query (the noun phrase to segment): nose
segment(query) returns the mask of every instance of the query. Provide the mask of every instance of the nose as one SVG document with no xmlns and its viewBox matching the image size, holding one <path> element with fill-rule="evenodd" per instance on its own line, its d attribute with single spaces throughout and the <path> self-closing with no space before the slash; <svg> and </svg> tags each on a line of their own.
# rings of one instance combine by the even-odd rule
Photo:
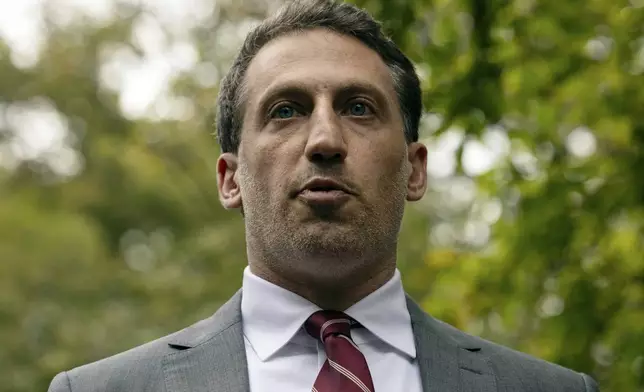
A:
<svg viewBox="0 0 644 392">
<path fill-rule="evenodd" d="M 311 162 L 319 164 L 331 164 L 343 162 L 347 155 L 347 147 L 339 117 L 330 106 L 318 106 L 312 114 L 312 121 L 311 128 L 305 151 L 306 156 Z"/>
</svg>

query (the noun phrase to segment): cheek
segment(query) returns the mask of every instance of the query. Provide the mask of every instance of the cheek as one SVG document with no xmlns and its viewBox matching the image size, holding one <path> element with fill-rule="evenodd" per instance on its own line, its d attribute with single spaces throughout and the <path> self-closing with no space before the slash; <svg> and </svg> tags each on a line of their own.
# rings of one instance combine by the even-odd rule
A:
<svg viewBox="0 0 644 392">
<path fill-rule="evenodd" d="M 248 175 L 257 178 L 264 178 L 259 176 L 265 175 L 272 169 L 268 163 L 274 160 L 277 153 L 274 146 L 268 145 L 259 138 L 254 138 L 253 140 L 245 142 L 242 158 L 246 168 Z"/>
<path fill-rule="evenodd" d="M 394 145 L 390 139 L 388 140 L 375 141 L 366 145 L 358 151 L 353 151 L 358 158 L 358 164 L 373 176 L 376 176 L 380 182 L 392 182 L 395 177 L 397 181 L 401 172 L 405 171 L 407 156 L 406 149 L 402 146 Z"/>
<path fill-rule="evenodd" d="M 268 143 L 258 140 L 255 146 L 251 149 L 247 149 L 244 156 L 244 160 L 246 168 L 245 173 L 245 182 L 252 185 L 254 189 L 260 189 L 265 192 L 278 193 L 289 185 L 289 181 L 294 171 L 297 160 L 293 161 L 293 154 L 288 152 L 286 143 Z M 270 197 L 273 195 L 262 195 Z"/>
<path fill-rule="evenodd" d="M 407 181 L 406 170 L 406 154 L 400 151 L 391 151 L 387 154 L 383 154 L 380 160 L 373 162 L 374 171 L 376 172 L 377 179 L 381 196 L 391 200 L 398 199 L 393 195 L 399 195 L 401 198 L 406 196 Z"/>
</svg>

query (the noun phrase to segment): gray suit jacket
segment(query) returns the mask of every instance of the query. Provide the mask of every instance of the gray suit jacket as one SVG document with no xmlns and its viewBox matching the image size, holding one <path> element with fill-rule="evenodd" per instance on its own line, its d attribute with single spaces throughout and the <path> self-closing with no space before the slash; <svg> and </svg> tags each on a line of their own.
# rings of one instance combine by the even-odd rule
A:
<svg viewBox="0 0 644 392">
<path fill-rule="evenodd" d="M 249 392 L 249 385 L 240 307 L 242 294 L 240 290 L 212 316 L 178 332 L 109 358 L 58 374 L 49 387 L 50 392 Z M 407 299 L 415 338 L 424 392 L 458 391 L 463 392 L 522 391 L 531 392 L 598 391 L 598 386 L 590 377 L 466 334 L 424 313 L 412 300 Z M 405 392 L 401 391 L 377 391 L 382 392 Z"/>
</svg>

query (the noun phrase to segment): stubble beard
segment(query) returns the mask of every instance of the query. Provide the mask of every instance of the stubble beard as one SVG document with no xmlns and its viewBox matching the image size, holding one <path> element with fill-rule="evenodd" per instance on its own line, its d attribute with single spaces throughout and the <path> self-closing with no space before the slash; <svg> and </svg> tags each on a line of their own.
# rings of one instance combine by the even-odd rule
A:
<svg viewBox="0 0 644 392">
<path fill-rule="evenodd" d="M 392 200 L 381 210 L 365 210 L 350 219 L 321 219 L 302 223 L 290 216 L 288 208 L 273 206 L 255 209 L 250 214 L 247 208 L 246 227 L 249 250 L 263 266 L 284 279 L 302 284 L 314 284 L 320 287 L 340 290 L 380 272 L 384 267 L 392 267 L 395 262 L 398 232 L 404 208 L 404 200 Z"/>
<path fill-rule="evenodd" d="M 246 180 L 247 187 L 244 195 L 247 247 L 249 262 L 259 264 L 273 274 L 296 284 L 309 284 L 332 289 L 342 289 L 381 272 L 386 268 L 395 269 L 398 236 L 405 206 L 406 183 L 404 168 L 400 166 L 396 179 L 382 188 L 379 194 L 388 202 L 380 206 L 368 206 L 351 216 L 342 216 L 337 212 L 304 222 L 293 214 L 293 200 L 284 201 L 270 196 L 271 192 L 265 185 Z M 253 177 L 244 176 L 248 180 Z"/>
</svg>

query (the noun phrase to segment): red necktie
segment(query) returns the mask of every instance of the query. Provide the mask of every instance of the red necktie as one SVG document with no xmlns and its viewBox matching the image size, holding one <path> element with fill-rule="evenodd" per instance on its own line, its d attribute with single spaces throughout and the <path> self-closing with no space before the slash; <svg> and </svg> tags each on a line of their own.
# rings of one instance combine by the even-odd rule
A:
<svg viewBox="0 0 644 392">
<path fill-rule="evenodd" d="M 351 338 L 350 330 L 353 320 L 347 315 L 341 312 L 333 311 L 318 311 L 309 317 L 305 324 L 305 328 L 309 334 L 323 343 L 327 357 L 327 359 L 319 373 L 312 389 L 313 392 L 375 392 L 371 376 L 365 358 Z"/>
</svg>

